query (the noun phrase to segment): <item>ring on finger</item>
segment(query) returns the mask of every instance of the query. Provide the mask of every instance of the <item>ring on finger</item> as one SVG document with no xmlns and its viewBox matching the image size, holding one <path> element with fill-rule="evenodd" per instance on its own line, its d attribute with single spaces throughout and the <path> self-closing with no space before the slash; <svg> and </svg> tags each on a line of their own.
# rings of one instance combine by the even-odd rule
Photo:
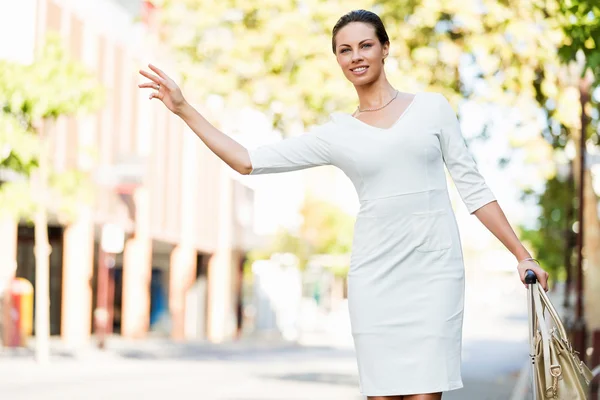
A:
<svg viewBox="0 0 600 400">
<path fill-rule="evenodd" d="M 160 84 L 157 84 L 156 86 L 156 90 L 160 90 Z"/>
</svg>

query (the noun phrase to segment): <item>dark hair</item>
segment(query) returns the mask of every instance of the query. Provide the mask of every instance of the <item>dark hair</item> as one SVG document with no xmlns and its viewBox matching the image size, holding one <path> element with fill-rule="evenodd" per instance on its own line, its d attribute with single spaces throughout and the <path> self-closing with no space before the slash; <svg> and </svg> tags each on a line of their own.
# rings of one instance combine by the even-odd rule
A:
<svg viewBox="0 0 600 400">
<path fill-rule="evenodd" d="M 336 36 L 339 30 L 351 22 L 360 22 L 370 24 L 375 30 L 376 35 L 381 44 L 384 45 L 389 42 L 389 38 L 382 21 L 378 15 L 372 12 L 361 9 L 351 11 L 341 17 L 334 26 L 332 32 L 332 49 L 334 54 L 336 54 Z"/>
</svg>

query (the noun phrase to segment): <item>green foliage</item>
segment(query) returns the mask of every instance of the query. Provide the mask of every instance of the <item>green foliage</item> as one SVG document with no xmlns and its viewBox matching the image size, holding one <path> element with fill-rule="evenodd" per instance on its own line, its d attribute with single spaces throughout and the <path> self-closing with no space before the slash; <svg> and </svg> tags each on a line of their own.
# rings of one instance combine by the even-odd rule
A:
<svg viewBox="0 0 600 400">
<path fill-rule="evenodd" d="M 354 218 L 344 212 L 338 207 L 331 203 L 318 199 L 307 197 L 301 209 L 301 213 L 303 217 L 303 223 L 300 230 L 300 235 L 307 243 L 313 254 L 325 254 L 336 255 L 345 254 L 350 253 L 352 242 Z"/>
<path fill-rule="evenodd" d="M 565 251 L 572 252 L 565 244 L 565 209 L 569 199 L 574 200 L 573 190 L 566 190 L 565 185 L 556 175 L 556 162 L 563 162 L 565 146 L 572 141 L 572 132 L 578 129 L 580 121 L 579 92 L 577 74 L 567 63 L 573 61 L 578 50 L 583 50 L 590 64 L 590 57 L 595 57 L 598 34 L 598 6 L 592 6 L 591 2 L 562 0 L 531 0 L 519 2 L 498 2 L 494 0 L 484 0 L 481 5 L 489 11 L 482 17 L 481 34 L 465 35 L 465 45 L 478 72 L 478 84 L 486 89 L 478 99 L 511 110 L 518 109 L 518 119 L 512 119 L 515 123 L 505 132 L 513 146 L 520 149 L 529 163 L 538 165 L 540 178 L 548 180 L 539 194 L 527 188 L 523 197 L 536 198 L 541 214 L 538 219 L 536 229 L 522 229 L 521 239 L 528 242 L 534 254 L 552 274 L 552 279 L 562 279 L 565 274 L 564 265 Z M 599 121 L 593 117 L 589 127 L 590 131 L 596 131 Z M 598 105 L 592 102 L 592 109 Z"/>
<path fill-rule="evenodd" d="M 89 112 L 99 107 L 103 99 L 101 90 L 97 83 L 83 65 L 70 59 L 62 45 L 59 37 L 54 34 L 49 34 L 39 56 L 33 63 L 26 65 L 5 61 L 0 62 L 0 103 L 4 105 L 4 111 L 13 114 L 23 122 L 28 129 L 33 128 L 33 124 L 47 118 L 55 119 L 63 115 L 73 115 L 84 112 Z"/>
<path fill-rule="evenodd" d="M 552 147 L 556 154 L 561 154 L 566 144 L 571 140 L 571 129 L 578 129 L 581 110 L 579 106 L 579 89 L 571 81 L 564 79 L 571 64 L 579 61 L 582 54 L 585 67 L 581 75 L 589 68 L 593 72 L 595 79 L 593 86 L 598 86 L 600 78 L 600 5 L 596 2 L 582 0 L 560 0 L 556 1 L 546 1 L 542 7 L 547 23 L 561 31 L 556 54 L 561 65 L 550 68 L 546 65 L 539 65 L 534 86 L 536 99 L 546 114 L 548 128 L 542 132 L 542 136 Z M 524 197 L 536 195 L 541 214 L 538 219 L 539 228 L 535 230 L 523 230 L 523 239 L 529 241 L 537 257 L 551 273 L 551 278 L 555 280 L 565 279 L 565 252 L 572 258 L 575 235 L 571 227 L 565 232 L 567 223 L 572 225 L 573 220 L 567 222 L 567 209 L 576 210 L 579 205 L 573 189 L 568 183 L 555 176 L 548 180 L 541 194 L 524 193 Z M 586 137 L 597 131 L 599 120 L 592 113 Z M 592 107 L 596 109 L 599 105 L 592 100 Z M 547 8 L 548 2 L 555 5 Z M 560 79 L 562 74 L 564 82 Z"/>
<path fill-rule="evenodd" d="M 595 0 L 559 0 L 561 15 L 560 21 L 565 33 L 565 41 L 558 51 L 562 61 L 566 63 L 576 60 L 576 56 L 578 52 L 582 52 L 585 57 L 585 67 L 591 69 L 595 77 L 595 87 L 600 81 L 600 4 Z"/>
<path fill-rule="evenodd" d="M 222 2 L 207 0 L 187 1 L 163 0 L 156 2 L 162 11 L 164 39 L 177 50 L 179 64 L 185 79 L 203 101 L 209 93 L 222 96 L 230 107 L 252 104 L 271 117 L 276 127 L 286 132 L 291 125 L 299 121 L 308 124 L 313 124 L 338 107 L 343 93 L 347 100 L 341 102 L 349 107 L 350 88 L 344 84 L 331 51 L 330 31 L 341 11 L 329 1 L 313 0 L 301 5 L 293 1 L 238 0 Z M 349 9 L 359 2 L 352 0 L 342 9 Z M 369 7 L 368 1 L 360 6 Z"/>
<path fill-rule="evenodd" d="M 31 216 L 34 210 L 32 181 L 26 180 L 39 166 L 40 155 L 46 146 L 46 139 L 40 136 L 39 126 L 42 121 L 54 120 L 61 116 L 71 116 L 84 112 L 89 112 L 99 107 L 103 100 L 103 93 L 98 83 L 83 65 L 70 59 L 62 45 L 59 37 L 51 34 L 47 39 L 38 56 L 33 63 L 25 65 L 0 59 L 0 169 L 26 179 L 0 184 L 0 211 L 27 218 Z M 86 173 L 74 170 L 51 171 L 48 182 L 50 190 L 48 207 L 61 216 L 72 216 L 78 202 L 90 200 L 91 188 Z"/>
<path fill-rule="evenodd" d="M 572 227 L 573 221 L 571 220 L 567 231 L 567 211 L 570 206 L 573 211 L 576 206 L 576 199 L 573 192 L 572 183 L 570 186 L 568 180 L 561 180 L 558 176 L 547 181 L 544 191 L 540 196 L 530 191 L 523 194 L 523 200 L 533 196 L 536 200 L 542 212 L 537 220 L 538 226 L 534 229 L 527 229 L 521 226 L 521 239 L 527 241 L 535 251 L 535 257 L 550 274 L 551 280 L 556 281 L 564 279 L 566 272 L 564 268 L 565 260 L 565 251 L 571 252 L 571 248 L 567 245 L 575 239 Z"/>
<path fill-rule="evenodd" d="M 49 184 L 52 201 L 50 205 L 50 209 L 55 212 L 61 221 L 71 221 L 76 219 L 80 205 L 93 203 L 94 188 L 89 173 L 75 169 L 71 169 L 58 173 L 54 172 L 49 177 Z"/>
<path fill-rule="evenodd" d="M 163 40 L 176 50 L 178 65 L 187 87 L 193 88 L 186 95 L 198 97 L 197 101 L 204 103 L 208 95 L 220 95 L 226 108 L 238 108 L 249 105 L 256 107 L 272 119 L 274 126 L 285 135 L 300 124 L 307 126 L 323 121 L 333 111 L 352 111 L 356 106 L 357 99 L 354 88 L 344 79 L 331 48 L 331 32 L 334 25 L 343 14 L 354 9 L 373 10 L 382 16 L 390 36 L 390 55 L 386 60 L 386 72 L 391 81 L 406 92 L 429 88 L 452 94 L 460 90 L 457 71 L 460 57 L 459 47 L 452 41 L 462 21 L 448 17 L 457 7 L 440 2 L 423 2 L 412 0 L 361 1 L 355 0 L 312 0 L 301 2 L 286 0 L 232 0 L 224 2 L 215 2 L 211 0 L 156 0 L 163 23 L 161 31 Z"/>
<path fill-rule="evenodd" d="M 0 215 L 7 215 L 27 218 L 31 218 L 35 211 L 35 204 L 33 200 L 31 187 L 28 180 L 22 180 L 18 181 L 8 182 L 0 185 Z"/>
<path fill-rule="evenodd" d="M 301 213 L 303 217 L 303 222 L 297 234 L 284 229 L 278 232 L 268 247 L 264 249 L 256 249 L 249 253 L 246 267 L 250 266 L 254 260 L 269 259 L 273 253 L 291 253 L 297 256 L 299 260 L 300 268 L 304 268 L 309 260 L 316 255 L 323 255 L 342 256 L 350 253 L 352 241 L 354 218 L 343 211 L 338 207 L 326 201 L 307 197 L 301 209 Z M 327 265 L 337 274 L 341 276 L 347 272 L 348 265 Z"/>
<path fill-rule="evenodd" d="M 25 128 L 21 122 L 14 114 L 5 111 L 0 113 L 0 167 L 28 174 L 32 168 L 36 167 L 40 149 L 38 138 L 30 131 Z"/>
</svg>

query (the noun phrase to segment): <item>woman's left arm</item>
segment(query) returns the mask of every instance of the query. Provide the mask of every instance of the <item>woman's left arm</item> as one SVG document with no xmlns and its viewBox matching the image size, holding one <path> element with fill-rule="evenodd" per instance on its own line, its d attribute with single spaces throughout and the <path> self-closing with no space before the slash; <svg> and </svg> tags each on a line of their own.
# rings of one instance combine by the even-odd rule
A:
<svg viewBox="0 0 600 400">
<path fill-rule="evenodd" d="M 528 259 L 532 257 L 517 237 L 496 200 L 496 198 L 487 185 L 465 143 L 457 116 L 448 101 L 443 95 L 439 95 L 438 112 L 440 123 L 440 142 L 443 159 L 470 214 L 476 215 L 479 219 L 506 247 L 516 258 L 518 262 L 518 270 L 521 281 L 525 284 L 525 273 L 527 269 L 533 270 L 544 289 L 547 290 L 547 284 L 548 274 L 534 261 Z"/>
<path fill-rule="evenodd" d="M 493 235 L 501 241 L 504 245 L 516 258 L 518 262 L 517 268 L 522 282 L 524 283 L 525 273 L 529 268 L 535 273 L 544 290 L 548 290 L 547 282 L 548 278 L 548 273 L 539 266 L 537 262 L 532 260 L 530 254 L 518 238 L 508 221 L 503 211 L 496 200 L 485 205 L 473 212 L 473 213 Z"/>
</svg>

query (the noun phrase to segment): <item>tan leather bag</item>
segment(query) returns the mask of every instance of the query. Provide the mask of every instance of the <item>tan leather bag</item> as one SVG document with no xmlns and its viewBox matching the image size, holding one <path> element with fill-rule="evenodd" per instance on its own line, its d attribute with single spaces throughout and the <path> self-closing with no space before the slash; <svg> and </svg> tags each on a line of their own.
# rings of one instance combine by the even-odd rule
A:
<svg viewBox="0 0 600 400">
<path fill-rule="evenodd" d="M 547 399 L 574 400 L 588 400 L 590 382 L 592 378 L 592 372 L 580 359 L 569 341 L 564 327 L 555 309 L 540 284 L 529 284 L 530 326 L 530 342 L 532 351 L 534 399 L 538 400 Z M 550 319 L 545 318 L 545 310 L 550 315 Z M 551 322 L 553 326 L 547 323 Z"/>
</svg>

